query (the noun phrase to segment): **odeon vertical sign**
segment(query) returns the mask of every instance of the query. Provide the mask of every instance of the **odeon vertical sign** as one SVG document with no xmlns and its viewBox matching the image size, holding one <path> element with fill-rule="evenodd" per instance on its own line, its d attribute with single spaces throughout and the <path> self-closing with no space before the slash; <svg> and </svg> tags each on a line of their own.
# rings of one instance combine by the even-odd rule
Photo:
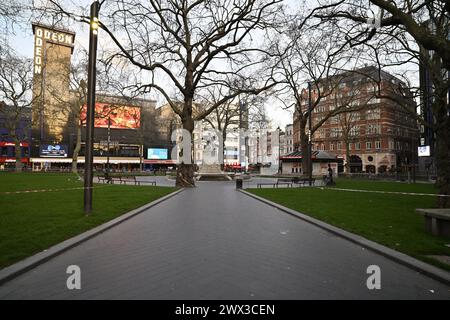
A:
<svg viewBox="0 0 450 320">
<path fill-rule="evenodd" d="M 46 43 L 51 43 L 64 46 L 73 47 L 74 39 L 74 34 L 60 29 L 52 29 L 48 27 L 38 24 L 33 24 L 33 29 L 35 37 L 34 56 L 34 74 L 41 75 L 44 65 L 44 61 L 45 47 Z"/>
<path fill-rule="evenodd" d="M 69 96 L 70 68 L 71 58 L 74 48 L 75 33 L 71 31 L 44 25 L 37 23 L 32 23 L 34 38 L 34 58 L 33 81 L 33 94 L 32 123 L 33 131 L 36 137 L 35 140 L 45 143 L 56 142 L 61 143 L 64 138 L 64 129 L 67 125 L 68 121 L 68 113 L 61 110 L 61 101 L 66 101 Z"/>
</svg>

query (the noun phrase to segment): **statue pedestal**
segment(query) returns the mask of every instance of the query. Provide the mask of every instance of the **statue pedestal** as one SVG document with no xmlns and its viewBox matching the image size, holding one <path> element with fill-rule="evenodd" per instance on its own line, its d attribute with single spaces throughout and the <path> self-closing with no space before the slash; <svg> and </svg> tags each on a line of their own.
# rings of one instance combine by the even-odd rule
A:
<svg viewBox="0 0 450 320">
<path fill-rule="evenodd" d="M 218 164 L 203 164 L 199 166 L 199 170 L 196 174 L 196 180 L 199 181 L 229 181 L 233 179 L 226 173 L 222 171 L 221 172 L 220 165 Z"/>
</svg>

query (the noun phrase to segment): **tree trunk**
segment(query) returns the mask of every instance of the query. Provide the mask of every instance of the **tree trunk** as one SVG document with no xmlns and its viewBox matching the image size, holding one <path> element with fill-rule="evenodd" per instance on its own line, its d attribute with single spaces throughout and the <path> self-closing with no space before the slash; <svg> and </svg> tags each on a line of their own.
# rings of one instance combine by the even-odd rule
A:
<svg viewBox="0 0 450 320">
<path fill-rule="evenodd" d="M 17 172 L 22 172 L 21 152 L 20 141 L 20 140 L 16 138 L 15 139 L 15 159 L 16 157 L 15 170 Z"/>
<path fill-rule="evenodd" d="M 348 175 L 350 172 L 350 160 L 349 139 L 344 137 L 344 141 L 346 150 L 346 156 L 345 171 Z"/>
<path fill-rule="evenodd" d="M 185 155 L 185 151 L 189 153 L 190 161 L 187 163 L 182 162 L 177 166 L 176 187 L 195 187 L 194 170 L 194 164 L 192 164 L 192 135 L 194 128 L 194 122 L 192 116 L 192 109 L 189 111 L 185 112 L 181 120 L 182 120 L 183 129 L 189 131 L 191 139 L 190 144 L 189 150 L 182 149 L 183 155 Z M 190 102 L 192 107 L 192 99 Z"/>
<path fill-rule="evenodd" d="M 439 194 L 447 195 L 443 197 L 437 197 L 437 206 L 440 208 L 445 208 L 449 207 L 450 201 L 449 197 L 450 193 L 450 130 L 446 125 L 437 130 L 436 135 L 436 151 L 435 149 L 436 159 L 437 179 L 436 184 Z"/>
<path fill-rule="evenodd" d="M 222 132 L 222 150 L 223 156 L 220 165 L 221 166 L 221 170 L 224 170 L 225 166 L 225 143 L 227 134 L 225 128 Z"/>
<path fill-rule="evenodd" d="M 306 134 L 306 121 L 301 120 L 300 125 L 300 133 L 299 131 L 300 137 L 300 149 L 302 156 L 302 174 L 304 175 L 308 175 L 309 173 L 309 167 L 310 157 L 308 147 L 308 137 Z"/>
<path fill-rule="evenodd" d="M 77 126 L 76 143 L 73 153 L 72 162 L 72 171 L 73 173 L 77 173 L 77 161 L 80 149 L 81 149 L 81 126 Z"/>
</svg>

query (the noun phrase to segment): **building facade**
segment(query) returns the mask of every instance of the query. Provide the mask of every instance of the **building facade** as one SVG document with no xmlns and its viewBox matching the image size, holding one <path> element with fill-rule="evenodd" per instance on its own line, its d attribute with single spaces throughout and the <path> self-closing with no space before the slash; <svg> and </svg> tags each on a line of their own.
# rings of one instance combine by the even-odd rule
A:
<svg viewBox="0 0 450 320">
<path fill-rule="evenodd" d="M 336 154 L 342 160 L 338 172 L 359 173 L 377 173 L 394 172 L 417 164 L 418 125 L 411 113 L 416 108 L 413 99 L 404 99 L 399 103 L 395 91 L 398 87 L 405 88 L 405 84 L 393 76 L 381 70 L 381 80 L 374 82 L 373 80 L 379 72 L 375 67 L 366 67 L 341 77 L 334 93 L 322 98 L 312 111 L 311 119 L 313 128 L 319 121 L 327 120 L 312 134 L 312 149 Z M 300 144 L 298 125 L 299 121 L 294 118 L 294 144 L 298 149 Z M 353 111 L 332 115 L 335 109 L 346 106 Z M 313 102 L 317 97 L 317 93 L 313 91 Z"/>
<path fill-rule="evenodd" d="M 16 150 L 16 145 L 20 145 L 20 162 L 25 166 L 30 166 L 30 142 L 29 144 L 31 133 L 31 108 L 27 107 L 17 109 L 0 102 L 0 170 L 8 169 L 15 167 L 17 157 Z"/>
<path fill-rule="evenodd" d="M 34 48 L 33 99 L 31 117 L 30 162 L 35 170 L 40 170 L 54 168 L 69 169 L 73 161 L 77 161 L 81 170 L 84 165 L 85 143 L 86 107 L 76 92 L 70 90 L 71 59 L 74 48 L 75 33 L 69 30 L 54 27 L 33 22 Z M 104 170 L 106 165 L 113 170 L 132 170 L 142 168 L 143 163 L 149 152 L 153 152 L 154 147 L 162 147 L 163 141 L 156 118 L 156 101 L 97 92 L 96 97 L 94 127 L 94 165 L 97 170 Z M 83 83 L 77 84 L 81 87 Z"/>
<path fill-rule="evenodd" d="M 193 163 L 199 166 L 205 163 L 216 161 L 222 162 L 226 169 L 239 169 L 244 165 L 247 158 L 245 144 L 245 138 L 242 137 L 242 131 L 245 129 L 247 118 L 246 114 L 242 112 L 242 106 L 239 104 L 230 104 L 227 108 L 230 115 L 226 120 L 228 123 L 224 140 L 221 130 L 216 129 L 224 125 L 219 126 L 218 121 L 214 116 L 208 117 L 208 120 L 195 121 L 194 131 L 192 137 L 192 159 Z M 165 104 L 157 109 L 158 117 L 158 121 L 162 124 L 161 129 L 161 135 L 165 137 L 174 144 L 182 133 L 178 132 L 174 137 L 172 134 L 177 129 L 181 129 L 182 125 L 179 116 L 174 112 L 169 104 Z M 193 113 L 194 117 L 200 113 L 205 108 L 200 104 L 194 102 Z M 219 153 L 219 149 L 223 149 L 223 158 L 221 159 Z M 176 159 L 172 159 L 175 163 L 181 160 L 177 154 Z M 223 144 L 221 145 L 221 140 L 223 140 Z"/>
</svg>

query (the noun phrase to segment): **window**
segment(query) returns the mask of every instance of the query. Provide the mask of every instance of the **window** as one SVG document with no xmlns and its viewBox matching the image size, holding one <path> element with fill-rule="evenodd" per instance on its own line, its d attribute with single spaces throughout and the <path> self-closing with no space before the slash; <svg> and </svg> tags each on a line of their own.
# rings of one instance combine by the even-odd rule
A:
<svg viewBox="0 0 450 320">
<path fill-rule="evenodd" d="M 366 134 L 379 134 L 381 133 L 381 129 L 380 125 L 376 125 L 371 124 L 367 125 Z"/>
<path fill-rule="evenodd" d="M 352 150 L 352 143 L 349 143 L 348 146 L 349 150 Z"/>
<path fill-rule="evenodd" d="M 329 119 L 330 124 L 337 124 L 339 120 L 338 121 L 338 116 L 334 116 Z"/>
<path fill-rule="evenodd" d="M 372 143 L 370 142 L 366 142 L 366 149 L 369 150 L 372 148 Z"/>
<path fill-rule="evenodd" d="M 337 150 L 342 150 L 342 144 L 343 143 L 339 142 L 337 144 Z"/>
<path fill-rule="evenodd" d="M 325 129 L 321 128 L 323 129 L 319 129 L 318 133 L 318 137 L 321 138 L 325 138 Z"/>
<path fill-rule="evenodd" d="M 330 143 L 330 150 L 333 151 L 334 149 L 334 143 Z"/>
<path fill-rule="evenodd" d="M 367 120 L 380 119 L 380 109 L 378 108 L 374 108 L 376 109 L 371 109 L 367 111 L 367 116 L 366 118 Z"/>
<path fill-rule="evenodd" d="M 372 97 L 367 103 L 368 104 L 377 104 L 381 102 L 381 99 L 380 98 L 376 98 Z M 378 89 L 375 90 L 378 91 Z"/>
<path fill-rule="evenodd" d="M 360 133 L 360 128 L 359 126 L 355 126 L 351 128 L 349 132 L 349 135 L 352 136 L 358 136 Z"/>
<path fill-rule="evenodd" d="M 394 143 L 394 141 L 393 140 L 389 140 L 389 149 L 393 150 L 395 148 Z"/>
<path fill-rule="evenodd" d="M 360 150 L 360 142 L 356 142 L 355 145 L 355 150 Z"/>
<path fill-rule="evenodd" d="M 381 141 L 375 141 L 375 149 L 381 149 Z"/>
<path fill-rule="evenodd" d="M 354 107 L 359 105 L 360 103 L 360 101 L 358 100 L 354 100 L 349 103 L 349 107 Z"/>
<path fill-rule="evenodd" d="M 339 137 L 342 133 L 342 129 L 338 128 L 331 128 L 330 131 L 330 137 Z"/>
<path fill-rule="evenodd" d="M 321 113 L 327 111 L 327 107 L 323 105 L 320 105 L 318 106 L 314 109 L 315 114 L 316 113 Z"/>
</svg>

